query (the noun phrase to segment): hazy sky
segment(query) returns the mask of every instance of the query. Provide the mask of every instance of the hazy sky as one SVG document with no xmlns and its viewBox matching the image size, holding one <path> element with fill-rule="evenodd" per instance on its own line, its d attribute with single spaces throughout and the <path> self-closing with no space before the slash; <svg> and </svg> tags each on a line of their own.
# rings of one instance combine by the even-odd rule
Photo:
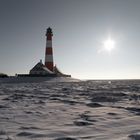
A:
<svg viewBox="0 0 140 140">
<path fill-rule="evenodd" d="M 47 27 L 52 27 L 54 36 L 53 37 L 53 42 L 54 60 L 60 70 L 77 78 L 92 79 L 121 78 L 140 78 L 140 0 L 0 0 L 0 71 L 12 75 L 16 73 L 28 73 L 31 68 L 41 59 L 44 61 L 45 49 L 45 32 Z M 109 36 L 115 41 L 115 47 L 110 52 L 104 49 L 104 45 L 103 42 L 107 40 Z"/>
</svg>

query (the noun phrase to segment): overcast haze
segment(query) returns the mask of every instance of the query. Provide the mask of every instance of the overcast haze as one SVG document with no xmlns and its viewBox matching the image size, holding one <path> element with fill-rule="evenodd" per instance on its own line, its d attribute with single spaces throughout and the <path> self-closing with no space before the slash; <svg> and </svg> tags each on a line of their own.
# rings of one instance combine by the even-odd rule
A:
<svg viewBox="0 0 140 140">
<path fill-rule="evenodd" d="M 31 68 L 41 59 L 44 61 L 45 49 L 45 34 L 46 28 L 51 27 L 53 31 L 53 42 L 54 60 L 60 70 L 77 78 L 92 79 L 107 79 L 114 78 L 112 79 L 140 78 L 140 0 L 0 0 L 0 72 L 6 73 L 13 76 L 16 73 L 28 73 Z M 115 42 L 115 48 L 110 52 L 105 50 L 101 51 L 103 47 L 103 42 L 110 36 Z"/>
</svg>

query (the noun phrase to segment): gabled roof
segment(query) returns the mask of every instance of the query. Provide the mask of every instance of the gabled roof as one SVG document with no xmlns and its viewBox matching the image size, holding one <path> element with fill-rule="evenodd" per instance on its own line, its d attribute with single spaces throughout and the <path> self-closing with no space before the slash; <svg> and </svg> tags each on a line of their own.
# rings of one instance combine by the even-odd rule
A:
<svg viewBox="0 0 140 140">
<path fill-rule="evenodd" d="M 56 65 L 54 67 L 54 73 L 58 75 L 57 76 L 70 77 L 72 76 L 70 75 L 68 75 L 63 73 L 58 69 Z"/>
<path fill-rule="evenodd" d="M 47 74 L 52 74 L 54 73 L 47 68 L 47 67 L 40 62 L 38 62 L 30 71 L 30 73 L 33 72 L 41 71 L 46 73 Z"/>
<path fill-rule="evenodd" d="M 64 74 L 58 69 L 56 65 L 54 67 L 54 73 L 62 75 Z"/>
</svg>

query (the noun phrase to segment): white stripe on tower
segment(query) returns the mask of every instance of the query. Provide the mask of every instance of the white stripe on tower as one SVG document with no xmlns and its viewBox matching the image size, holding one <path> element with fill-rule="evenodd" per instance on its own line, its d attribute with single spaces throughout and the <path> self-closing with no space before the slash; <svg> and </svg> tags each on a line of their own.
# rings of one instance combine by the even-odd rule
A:
<svg viewBox="0 0 140 140">
<path fill-rule="evenodd" d="M 46 59 L 45 57 L 46 60 L 45 61 L 49 62 L 53 62 L 53 60 L 52 55 L 46 55 Z"/>
<path fill-rule="evenodd" d="M 52 40 L 50 41 L 49 39 L 48 41 L 46 37 L 46 47 L 49 48 L 47 47 L 52 47 Z"/>
<path fill-rule="evenodd" d="M 45 60 L 45 65 L 49 70 L 53 72 L 54 65 L 53 62 L 53 57 L 52 42 L 52 38 L 53 34 L 52 33 L 52 29 L 49 27 L 47 30 L 46 35 L 47 39 L 46 37 L 46 45 Z"/>
</svg>

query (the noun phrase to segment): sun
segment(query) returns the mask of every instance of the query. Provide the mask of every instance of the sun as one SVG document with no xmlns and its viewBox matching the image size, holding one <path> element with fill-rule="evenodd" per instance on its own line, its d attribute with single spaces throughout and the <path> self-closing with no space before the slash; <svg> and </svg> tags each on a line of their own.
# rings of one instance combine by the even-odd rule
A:
<svg viewBox="0 0 140 140">
<path fill-rule="evenodd" d="M 110 38 L 108 38 L 105 42 L 104 40 L 103 46 L 104 44 L 104 49 L 110 52 L 111 51 L 115 48 L 115 41 Z"/>
</svg>

